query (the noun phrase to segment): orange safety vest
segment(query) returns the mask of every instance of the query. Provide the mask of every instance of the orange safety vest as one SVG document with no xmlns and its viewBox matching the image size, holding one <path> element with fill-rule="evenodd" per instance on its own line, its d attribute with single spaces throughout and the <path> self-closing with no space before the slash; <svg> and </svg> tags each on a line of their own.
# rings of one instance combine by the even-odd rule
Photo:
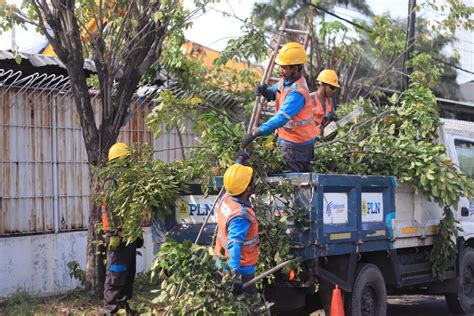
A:
<svg viewBox="0 0 474 316">
<path fill-rule="evenodd" d="M 245 216 L 251 223 L 249 230 L 241 248 L 240 261 L 241 266 L 251 266 L 256 264 L 260 253 L 257 220 L 253 209 L 244 206 L 233 199 L 231 195 L 225 194 L 223 198 L 217 207 L 217 218 L 218 232 L 214 251 L 216 255 L 224 259 L 228 259 L 229 257 L 227 245 L 228 245 L 228 225 L 232 219 L 238 216 Z"/>
<path fill-rule="evenodd" d="M 110 226 L 107 215 L 107 211 L 106 196 L 105 192 L 102 192 L 102 197 L 101 212 L 101 216 L 103 228 L 105 232 L 110 232 Z"/>
<path fill-rule="evenodd" d="M 313 110 L 314 120 L 317 130 L 317 137 L 320 133 L 320 131 L 322 122 L 324 115 L 333 112 L 334 109 L 333 102 L 332 98 L 326 98 L 323 103 L 323 100 L 319 97 L 318 97 L 316 92 L 311 92 L 310 97 L 314 104 Z"/>
<path fill-rule="evenodd" d="M 310 123 L 314 123 L 313 110 L 313 103 L 309 95 L 309 92 L 305 78 L 302 76 L 288 87 L 284 87 L 283 80 L 282 78 L 278 83 L 278 90 L 276 94 L 276 112 L 278 112 L 288 93 L 295 91 L 303 95 L 305 99 L 305 105 L 284 127 L 277 129 L 277 135 L 284 140 L 295 143 L 303 143 L 313 139 L 316 137 L 316 126 Z"/>
</svg>

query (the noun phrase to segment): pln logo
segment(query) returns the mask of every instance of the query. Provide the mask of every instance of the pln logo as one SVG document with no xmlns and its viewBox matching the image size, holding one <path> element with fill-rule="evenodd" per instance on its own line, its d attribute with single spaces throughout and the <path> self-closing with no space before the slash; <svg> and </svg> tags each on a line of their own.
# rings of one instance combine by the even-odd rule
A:
<svg viewBox="0 0 474 316">
<path fill-rule="evenodd" d="M 211 216 L 214 215 L 214 211 L 212 208 L 212 204 L 200 204 L 198 203 L 194 204 L 190 203 L 189 205 L 188 203 L 189 211 L 189 217 L 196 216 L 207 216 L 210 211 L 211 211 Z"/>
<path fill-rule="evenodd" d="M 381 202 L 369 202 L 368 200 L 367 205 L 367 214 L 380 214 L 381 212 Z"/>
</svg>

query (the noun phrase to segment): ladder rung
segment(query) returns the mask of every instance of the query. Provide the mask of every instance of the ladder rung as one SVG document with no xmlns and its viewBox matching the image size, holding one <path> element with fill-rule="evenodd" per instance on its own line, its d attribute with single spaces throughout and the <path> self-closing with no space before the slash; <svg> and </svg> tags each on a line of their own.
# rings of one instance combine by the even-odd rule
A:
<svg viewBox="0 0 474 316">
<path fill-rule="evenodd" d="M 304 34 L 304 35 L 308 34 L 308 30 L 300 30 L 296 29 L 284 28 L 283 31 L 289 33 Z"/>
<path fill-rule="evenodd" d="M 276 77 L 272 77 L 268 80 L 277 82 L 281 79 L 277 77 Z"/>
</svg>

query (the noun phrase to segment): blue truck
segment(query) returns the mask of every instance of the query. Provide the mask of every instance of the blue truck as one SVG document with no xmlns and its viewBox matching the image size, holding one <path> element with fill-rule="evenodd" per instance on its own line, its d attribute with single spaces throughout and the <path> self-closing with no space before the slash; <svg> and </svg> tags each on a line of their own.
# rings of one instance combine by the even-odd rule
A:
<svg viewBox="0 0 474 316">
<path fill-rule="evenodd" d="M 304 210 L 305 224 L 289 223 L 292 240 L 291 248 L 294 256 L 300 258 L 303 269 L 296 280 L 283 273 L 278 273 L 274 282 L 264 288 L 265 300 L 274 303 L 272 311 L 286 313 L 291 311 L 308 312 L 320 308 L 329 311 L 332 291 L 336 283 L 342 289 L 346 315 L 378 316 L 386 314 L 388 294 L 427 294 L 444 295 L 450 311 L 456 314 L 474 314 L 474 208 L 467 198 L 462 197 L 454 214 L 462 230 L 456 242 L 459 251 L 455 262 L 446 272 L 446 279 L 440 282 L 434 278 L 429 257 L 443 211 L 437 204 L 415 193 L 411 187 L 398 184 L 395 177 L 304 173 L 289 173 L 271 176 L 267 179 L 271 186 L 283 180 L 289 181 L 294 189 L 289 203 L 282 203 L 280 199 L 274 199 L 267 212 L 277 220 L 295 208 Z M 193 186 L 189 195 L 182 196 L 176 204 L 175 216 L 162 227 L 155 227 L 154 239 L 159 241 L 163 239 L 156 232 L 166 230 L 168 235 L 177 240 L 194 239 L 205 218 L 212 208 L 217 193 L 205 197 L 198 186 Z M 440 142 L 444 143 L 453 161 L 472 177 L 474 162 L 474 123 L 464 121 L 465 127 L 459 128 L 459 121 L 444 120 L 444 127 L 439 129 Z M 210 221 L 205 228 L 202 244 L 210 244 L 215 228 L 216 215 L 211 214 Z"/>
</svg>

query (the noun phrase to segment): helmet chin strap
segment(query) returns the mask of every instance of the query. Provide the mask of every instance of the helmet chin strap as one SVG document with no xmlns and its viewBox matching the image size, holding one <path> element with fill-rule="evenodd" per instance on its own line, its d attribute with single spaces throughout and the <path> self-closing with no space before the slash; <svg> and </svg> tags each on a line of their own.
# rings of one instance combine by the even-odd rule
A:
<svg viewBox="0 0 474 316">
<path fill-rule="evenodd" d="M 302 75 L 302 72 L 298 71 L 297 70 L 294 74 L 294 75 L 287 79 L 287 85 L 291 85 L 292 84 L 296 81 L 299 80 Z"/>
</svg>

